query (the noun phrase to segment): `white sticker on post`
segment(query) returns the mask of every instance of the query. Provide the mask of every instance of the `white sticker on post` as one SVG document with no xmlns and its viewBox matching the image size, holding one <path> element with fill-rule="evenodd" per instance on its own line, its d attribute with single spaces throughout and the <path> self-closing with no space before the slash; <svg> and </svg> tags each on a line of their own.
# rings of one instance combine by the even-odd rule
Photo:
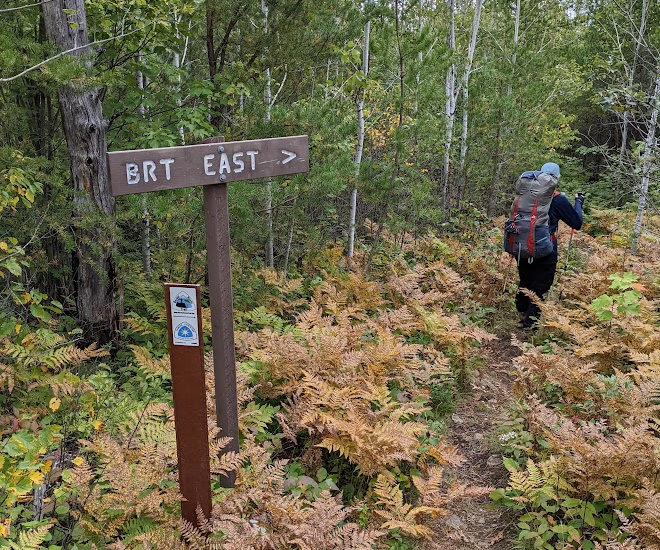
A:
<svg viewBox="0 0 660 550">
<path fill-rule="evenodd" d="M 181 346 L 199 346 L 200 338 L 198 332 L 198 321 L 196 289 L 192 287 L 169 287 L 170 297 L 171 319 L 171 323 L 173 334 L 173 344 Z"/>
</svg>

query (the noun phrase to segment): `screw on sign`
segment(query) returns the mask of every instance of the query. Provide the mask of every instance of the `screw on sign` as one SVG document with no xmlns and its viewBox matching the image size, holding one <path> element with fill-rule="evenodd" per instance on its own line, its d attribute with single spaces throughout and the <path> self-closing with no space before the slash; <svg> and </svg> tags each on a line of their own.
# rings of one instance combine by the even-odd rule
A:
<svg viewBox="0 0 660 550">
<path fill-rule="evenodd" d="M 200 145 L 112 152 L 108 156 L 112 192 L 114 196 L 167 190 L 200 185 L 204 187 L 204 201 L 210 305 L 211 309 L 217 423 L 223 435 L 233 439 L 224 451 L 238 451 L 238 426 L 230 253 L 229 222 L 226 183 L 236 181 L 307 172 L 309 168 L 308 135 L 233 142 L 226 142 L 221 138 L 213 138 Z M 182 514 L 193 523 L 197 523 L 196 515 L 189 517 L 190 509 L 195 510 L 197 502 L 208 517 L 206 504 L 197 499 L 207 499 L 210 511 L 210 480 L 201 469 L 209 470 L 206 412 L 202 413 L 190 400 L 175 399 L 175 419 L 182 493 L 191 504 L 182 505 Z M 203 352 L 201 327 L 191 313 L 199 309 L 199 294 L 194 302 L 186 290 L 190 285 L 166 285 L 173 385 L 176 372 L 203 371 Z M 183 465 L 181 440 L 186 441 L 192 432 L 198 443 L 206 448 L 206 458 L 193 461 L 194 467 L 200 469 L 194 476 L 184 476 L 181 469 Z M 204 385 L 203 376 L 192 379 L 185 377 L 180 382 L 186 387 L 197 385 L 196 394 L 203 396 Z M 229 475 L 220 479 L 222 487 L 233 487 L 235 476 Z M 168 295 L 172 288 L 184 289 L 173 296 Z M 208 494 L 200 485 L 209 486 Z"/>
</svg>

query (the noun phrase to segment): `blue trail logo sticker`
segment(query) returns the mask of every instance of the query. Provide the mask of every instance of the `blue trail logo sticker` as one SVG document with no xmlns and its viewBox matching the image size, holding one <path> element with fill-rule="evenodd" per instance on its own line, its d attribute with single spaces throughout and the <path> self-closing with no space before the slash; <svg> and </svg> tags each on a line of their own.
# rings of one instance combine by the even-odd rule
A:
<svg viewBox="0 0 660 550">
<path fill-rule="evenodd" d="M 194 288 L 186 287 L 169 287 L 169 296 L 171 307 L 171 325 L 173 328 L 173 344 L 177 346 L 200 346 L 200 339 L 198 325 L 197 302 L 197 296 Z"/>
<path fill-rule="evenodd" d="M 197 335 L 196 330 L 188 323 L 184 322 L 175 327 L 175 337 L 184 341 L 193 341 L 197 339 Z"/>
</svg>

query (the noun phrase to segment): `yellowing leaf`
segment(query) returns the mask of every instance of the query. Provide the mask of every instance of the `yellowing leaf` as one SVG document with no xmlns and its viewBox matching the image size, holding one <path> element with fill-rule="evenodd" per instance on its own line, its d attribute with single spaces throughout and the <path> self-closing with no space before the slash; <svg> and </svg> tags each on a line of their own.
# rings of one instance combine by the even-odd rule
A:
<svg viewBox="0 0 660 550">
<path fill-rule="evenodd" d="M 8 538 L 10 533 L 11 518 L 8 518 L 1 523 L 0 524 L 0 537 Z"/>
<path fill-rule="evenodd" d="M 103 426 L 103 421 L 99 419 L 98 419 L 93 422 L 93 427 L 95 431 L 100 431 Z"/>
<path fill-rule="evenodd" d="M 33 471 L 35 472 L 30 473 L 28 477 L 35 484 L 40 484 L 42 483 L 44 479 L 44 475 L 42 472 L 38 471 Z"/>
<path fill-rule="evenodd" d="M 6 242 L 2 241 L 0 241 L 0 250 L 5 251 L 7 251 L 8 250 L 8 246 Z"/>
<path fill-rule="evenodd" d="M 84 463 L 84 459 L 82 457 L 78 456 L 72 460 L 72 463 L 76 465 L 76 466 L 80 466 Z"/>
<path fill-rule="evenodd" d="M 46 462 L 42 468 L 42 471 L 45 473 L 49 473 L 52 468 L 52 464 L 53 464 L 52 460 L 50 460 Z"/>
<path fill-rule="evenodd" d="M 58 410 L 59 409 L 61 404 L 61 400 L 58 398 L 54 397 L 50 399 L 49 404 L 50 409 L 54 412 Z"/>
</svg>

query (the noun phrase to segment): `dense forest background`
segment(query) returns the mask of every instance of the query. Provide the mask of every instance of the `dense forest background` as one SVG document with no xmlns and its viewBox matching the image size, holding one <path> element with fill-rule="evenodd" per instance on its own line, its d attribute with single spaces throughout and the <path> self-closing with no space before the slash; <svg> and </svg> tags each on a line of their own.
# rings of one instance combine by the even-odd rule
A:
<svg viewBox="0 0 660 550">
<path fill-rule="evenodd" d="M 422 233 L 428 228 L 457 231 L 464 222 L 505 212 L 516 175 L 551 159 L 562 166 L 561 190 L 587 192 L 591 201 L 618 208 L 638 204 L 644 173 L 651 191 L 646 204 L 656 211 L 657 178 L 651 120 L 658 89 L 658 5 L 653 2 L 428 2 L 300 2 L 67 2 L 66 21 L 49 21 L 49 8 L 2 9 L 0 135 L 4 198 L 2 265 L 29 291 L 39 289 L 71 316 L 105 331 L 118 327 L 126 305 L 125 289 L 130 278 L 142 274 L 187 282 L 203 280 L 205 267 L 201 191 L 197 189 L 113 200 L 109 195 L 105 163 L 89 165 L 89 183 L 82 182 L 76 162 L 85 162 L 85 134 L 95 132 L 109 151 L 190 144 L 217 134 L 231 140 L 302 134 L 310 135 L 312 171 L 307 175 L 230 185 L 232 244 L 241 257 L 283 270 L 304 262 L 305 254 L 331 241 L 347 244 L 353 226 L 359 247 L 379 240 L 363 228 L 368 219 L 396 232 Z M 96 122 L 73 120 L 66 137 L 62 123 L 78 93 L 103 109 Z M 103 298 L 83 308 L 78 294 L 92 291 L 88 280 L 99 275 Z M 77 48 L 17 78 L 11 78 L 32 66 L 71 48 Z M 14 310 L 10 293 L 4 292 L 4 310 Z M 352 213 L 352 190 L 357 190 L 356 213 Z M 23 261 L 30 268 L 19 278 Z"/>
<path fill-rule="evenodd" d="M 554 317 L 555 328 L 573 335 L 541 339 L 538 353 L 555 353 L 574 368 L 572 346 L 601 342 L 595 377 L 603 402 L 572 387 L 575 403 L 560 399 L 562 414 L 600 425 L 603 439 L 629 433 L 624 417 L 650 423 L 636 430 L 639 468 L 628 476 L 597 470 L 610 489 L 595 493 L 593 477 L 581 484 L 566 474 L 566 521 L 582 511 L 579 533 L 585 549 L 634 536 L 646 541 L 612 548 L 650 548 L 657 511 L 657 458 L 648 439 L 658 425 L 641 413 L 643 398 L 613 406 L 627 388 L 647 388 L 629 369 L 657 364 L 652 299 L 657 299 L 658 177 L 658 112 L 660 97 L 660 6 L 651 0 L 387 0 L 245 0 L 4 0 L 0 8 L 0 460 L 0 548 L 134 547 L 175 517 L 174 446 L 157 425 L 172 426 L 162 282 L 202 283 L 205 307 L 207 274 L 202 189 L 192 188 L 115 198 L 110 193 L 105 151 L 188 145 L 216 136 L 234 140 L 309 134 L 311 170 L 308 174 L 229 184 L 229 207 L 241 393 L 241 460 L 214 465 L 214 475 L 252 464 L 243 485 L 270 495 L 272 479 L 312 475 L 317 491 L 295 493 L 298 536 L 317 549 L 313 525 L 329 525 L 324 541 L 338 535 L 330 516 L 349 520 L 344 548 L 367 548 L 386 531 L 389 548 L 417 548 L 407 541 L 433 533 L 417 519 L 437 506 L 441 475 L 427 464 L 460 464 L 432 433 L 452 410 L 454 397 L 469 386 L 470 371 L 480 360 L 476 350 L 511 312 L 512 267 L 502 262 L 496 219 L 508 211 L 517 175 L 551 160 L 561 166 L 560 192 L 586 194 L 586 219 L 593 221 L 583 257 L 561 250 L 570 299 L 585 300 L 586 313 L 569 329 Z M 514 428 L 523 441 L 504 463 L 512 475 L 537 477 L 536 463 L 567 446 L 535 431 L 529 407 Z M 534 548 L 570 548 L 572 532 L 545 523 L 541 513 L 520 532 Z M 295 373 L 291 364 L 311 373 L 338 349 L 354 371 L 316 383 Z M 334 433 L 340 421 L 301 419 L 301 404 L 340 416 L 346 426 L 367 425 L 354 448 Z M 356 357 L 365 345 L 375 366 L 367 399 Z M 343 502 L 324 516 L 309 502 L 336 502 L 322 491 L 341 491 Z M 551 402 L 560 383 L 555 379 L 534 389 Z M 248 541 L 255 524 L 221 528 Z M 109 473 L 121 478 L 130 472 L 138 479 L 130 488 L 114 486 Z M 236 492 L 231 515 L 255 495 Z M 629 459 L 602 449 L 601 455 L 618 467 Z M 160 496 L 141 509 L 145 485 Z M 370 510 L 379 508 L 388 523 L 374 526 Z M 347 507 L 355 496 L 370 503 L 362 511 Z M 177 524 L 195 549 L 198 535 Z M 649 495 L 644 520 L 637 520 L 643 495 Z M 154 538 L 151 543 L 173 548 L 181 542 Z M 413 407 L 416 399 L 431 405 L 432 414 Z M 428 369 L 426 380 L 418 371 L 417 353 Z M 283 489 L 277 510 L 292 505 Z M 639 521 L 642 531 L 627 530 L 627 521 Z M 347 413 L 336 403 L 361 403 Z M 285 473 L 277 459 L 295 460 Z M 336 331 L 334 344 L 318 334 Z M 623 323 L 642 314 L 646 324 Z M 658 396 L 648 390 L 648 411 Z M 262 548 L 292 548 L 290 541 Z M 543 470 L 549 488 L 554 470 Z M 530 497 L 526 510 L 542 506 Z"/>
</svg>

